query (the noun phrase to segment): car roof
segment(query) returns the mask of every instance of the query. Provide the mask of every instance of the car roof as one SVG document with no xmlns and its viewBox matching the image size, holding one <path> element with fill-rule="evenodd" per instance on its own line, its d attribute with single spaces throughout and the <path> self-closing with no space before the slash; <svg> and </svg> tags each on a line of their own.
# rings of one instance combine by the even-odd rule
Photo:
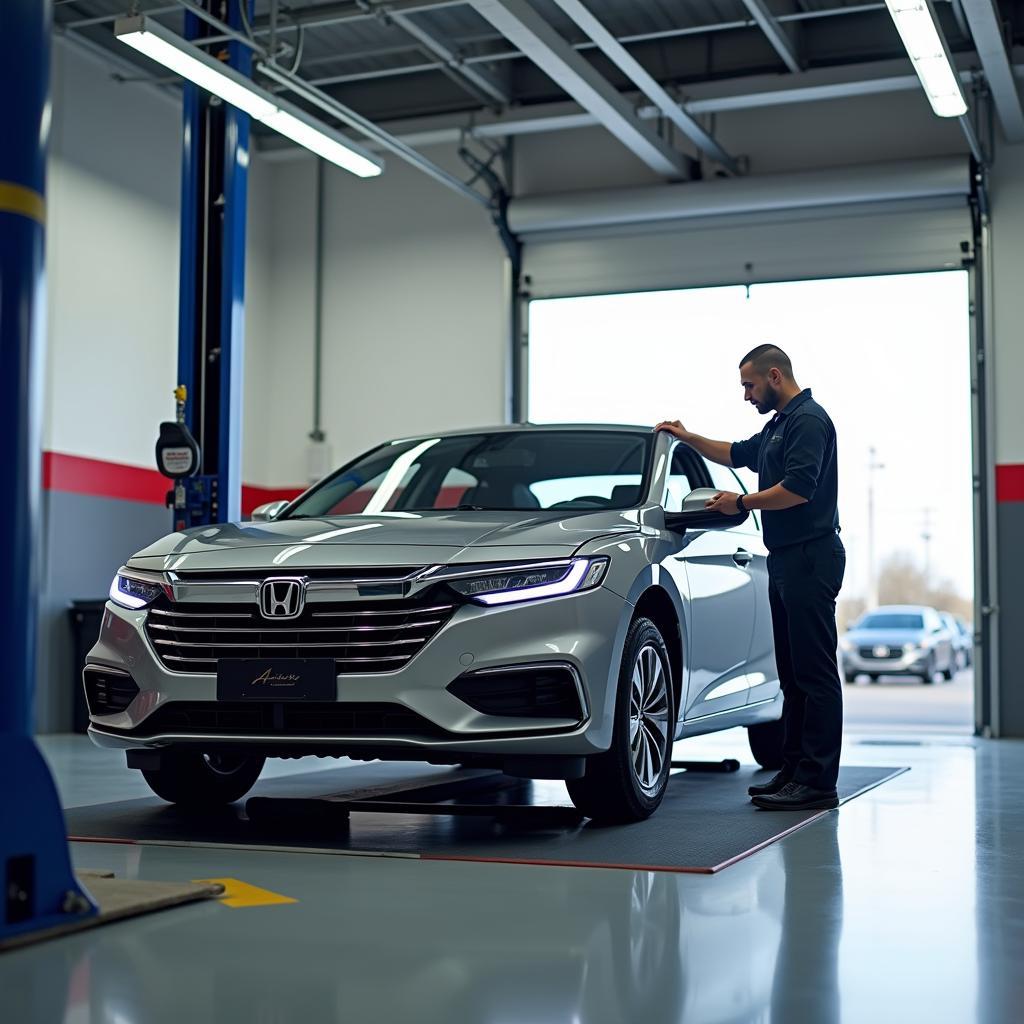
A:
<svg viewBox="0 0 1024 1024">
<path fill-rule="evenodd" d="M 896 612 L 922 614 L 934 610 L 930 606 L 914 605 L 887 605 L 878 607 L 865 614 L 872 615 L 878 613 L 889 613 Z"/>
<path fill-rule="evenodd" d="M 394 440 L 397 441 L 424 440 L 440 436 L 454 436 L 491 433 L 545 431 L 584 432 L 613 432 L 635 434 L 653 434 L 653 424 L 644 425 L 613 423 L 536 423 L 524 422 L 520 423 L 488 426 L 467 427 L 406 436 Z"/>
</svg>

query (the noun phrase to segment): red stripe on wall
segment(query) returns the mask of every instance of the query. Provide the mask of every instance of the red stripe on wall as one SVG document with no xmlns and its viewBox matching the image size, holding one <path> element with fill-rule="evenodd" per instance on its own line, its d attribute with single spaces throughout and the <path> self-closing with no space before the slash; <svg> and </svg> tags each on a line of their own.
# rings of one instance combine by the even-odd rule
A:
<svg viewBox="0 0 1024 1024">
<path fill-rule="evenodd" d="M 43 452 L 42 476 L 44 489 L 48 490 L 139 502 L 164 506 L 166 493 L 172 488 L 171 482 L 154 469 L 88 458 L 50 451 Z M 281 499 L 291 500 L 304 490 L 296 487 L 274 488 L 243 484 L 241 497 L 242 515 L 247 515 L 258 505 Z"/>
<path fill-rule="evenodd" d="M 241 496 L 242 511 L 244 515 L 250 514 L 252 510 L 260 505 L 277 500 L 291 500 L 300 494 L 305 488 L 271 488 L 260 486 L 243 484 Z"/>
<path fill-rule="evenodd" d="M 1024 464 L 1004 464 L 996 466 L 996 502 L 1024 502 Z"/>
<path fill-rule="evenodd" d="M 163 505 L 170 483 L 157 470 L 48 451 L 43 453 L 43 488 L 49 490 Z"/>
</svg>

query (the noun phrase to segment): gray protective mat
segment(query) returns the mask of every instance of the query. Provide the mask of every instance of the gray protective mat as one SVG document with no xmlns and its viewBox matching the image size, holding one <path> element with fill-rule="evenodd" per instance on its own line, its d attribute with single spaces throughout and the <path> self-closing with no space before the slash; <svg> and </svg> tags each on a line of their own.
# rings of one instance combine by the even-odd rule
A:
<svg viewBox="0 0 1024 1024">
<path fill-rule="evenodd" d="M 568 803 L 563 784 L 514 780 L 494 772 L 435 769 L 420 765 L 369 765 L 278 778 L 259 783 L 251 795 L 300 801 L 319 798 L 317 804 L 281 805 L 283 813 L 278 821 L 249 821 L 242 803 L 207 813 L 187 812 L 154 798 L 72 808 L 66 811 L 69 839 L 254 848 L 349 854 L 570 866 L 609 867 L 708 873 L 720 870 L 829 812 L 764 812 L 749 804 L 747 785 L 770 776 L 747 768 L 731 774 L 675 772 L 662 805 L 652 818 L 638 824 L 601 828 L 587 821 L 574 825 L 551 826 L 445 814 L 353 813 L 347 820 L 337 801 L 364 798 L 416 801 L 560 806 Z M 843 803 L 908 770 L 900 767 L 843 767 L 838 788 Z"/>
</svg>

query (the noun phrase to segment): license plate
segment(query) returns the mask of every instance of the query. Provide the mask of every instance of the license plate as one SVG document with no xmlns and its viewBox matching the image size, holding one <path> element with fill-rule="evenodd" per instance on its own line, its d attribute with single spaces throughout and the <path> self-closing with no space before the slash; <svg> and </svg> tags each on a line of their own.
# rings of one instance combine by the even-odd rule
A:
<svg viewBox="0 0 1024 1024">
<path fill-rule="evenodd" d="M 316 658 L 312 659 L 224 659 L 218 660 L 217 677 L 217 699 L 222 700 L 267 700 L 271 701 L 304 700 L 336 700 L 336 667 L 333 659 Z"/>
</svg>

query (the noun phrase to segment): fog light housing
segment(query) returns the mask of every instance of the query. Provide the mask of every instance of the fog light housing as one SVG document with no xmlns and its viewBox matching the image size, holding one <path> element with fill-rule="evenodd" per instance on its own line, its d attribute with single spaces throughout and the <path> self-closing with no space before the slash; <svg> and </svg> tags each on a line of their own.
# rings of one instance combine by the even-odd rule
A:
<svg viewBox="0 0 1024 1024">
<path fill-rule="evenodd" d="M 88 708 L 91 715 L 102 716 L 124 712 L 140 691 L 138 686 L 127 672 L 95 666 L 87 666 L 83 672 L 83 680 Z"/>
</svg>

